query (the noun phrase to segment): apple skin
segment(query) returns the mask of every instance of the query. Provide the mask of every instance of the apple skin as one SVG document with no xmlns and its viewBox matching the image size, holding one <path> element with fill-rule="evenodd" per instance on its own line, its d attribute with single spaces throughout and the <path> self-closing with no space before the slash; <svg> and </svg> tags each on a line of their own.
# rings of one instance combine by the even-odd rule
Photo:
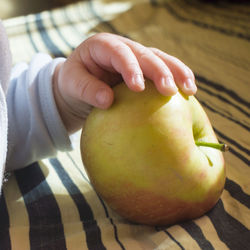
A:
<svg viewBox="0 0 250 250">
<path fill-rule="evenodd" d="M 124 83 L 118 85 L 114 88 L 115 98 L 114 104 L 107 110 L 94 109 L 88 117 L 81 136 L 81 150 L 83 163 L 93 187 L 110 207 L 123 217 L 133 222 L 150 225 L 167 225 L 199 217 L 211 209 L 217 202 L 223 190 L 225 182 L 225 167 L 222 152 L 214 148 L 196 146 L 195 140 L 203 140 L 207 142 L 218 142 L 208 118 L 202 107 L 194 96 L 185 96 L 179 92 L 171 97 L 164 96 L 159 93 L 151 81 L 147 80 L 145 90 L 141 92 L 134 92 L 128 89 Z"/>
</svg>

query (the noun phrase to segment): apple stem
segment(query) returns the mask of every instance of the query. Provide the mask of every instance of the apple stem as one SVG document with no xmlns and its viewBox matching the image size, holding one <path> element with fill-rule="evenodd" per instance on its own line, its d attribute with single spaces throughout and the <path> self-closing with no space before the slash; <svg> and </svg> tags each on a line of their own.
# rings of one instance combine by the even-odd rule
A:
<svg viewBox="0 0 250 250">
<path fill-rule="evenodd" d="M 223 143 L 213 143 L 201 141 L 195 141 L 195 143 L 197 146 L 201 146 L 214 148 L 224 152 L 229 150 L 229 149 L 228 145 L 227 145 Z"/>
</svg>

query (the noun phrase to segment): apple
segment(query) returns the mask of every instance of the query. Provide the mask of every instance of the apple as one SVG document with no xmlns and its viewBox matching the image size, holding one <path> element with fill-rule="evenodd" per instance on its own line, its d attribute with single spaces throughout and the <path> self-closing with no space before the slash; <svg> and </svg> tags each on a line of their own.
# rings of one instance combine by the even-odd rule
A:
<svg viewBox="0 0 250 250">
<path fill-rule="evenodd" d="M 167 225 L 199 217 L 211 209 L 219 199 L 225 185 L 225 166 L 222 152 L 214 147 L 218 146 L 221 150 L 225 146 L 219 144 L 208 118 L 202 107 L 194 96 L 186 96 L 179 92 L 171 97 L 164 96 L 159 93 L 151 81 L 147 80 L 145 90 L 141 92 L 134 92 L 128 89 L 124 83 L 118 85 L 114 88 L 115 98 L 114 104 L 108 110 L 94 109 L 87 118 L 81 137 L 81 151 L 83 163 L 92 185 L 108 205 L 120 215 L 133 222 L 150 225 Z"/>
</svg>

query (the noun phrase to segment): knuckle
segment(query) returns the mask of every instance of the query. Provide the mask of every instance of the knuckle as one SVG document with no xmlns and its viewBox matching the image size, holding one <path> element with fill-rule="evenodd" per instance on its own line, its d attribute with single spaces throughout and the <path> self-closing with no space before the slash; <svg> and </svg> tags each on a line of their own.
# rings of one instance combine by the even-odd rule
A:
<svg viewBox="0 0 250 250">
<path fill-rule="evenodd" d="M 81 100 L 85 100 L 86 96 L 86 92 L 89 87 L 91 83 L 89 79 L 81 79 L 77 81 L 76 80 L 75 84 L 78 96 L 79 99 Z"/>
<path fill-rule="evenodd" d="M 195 76 L 192 70 L 188 67 L 188 69 L 190 73 L 191 78 L 195 81 Z"/>
<path fill-rule="evenodd" d="M 164 58 L 167 65 L 170 63 L 173 65 L 177 66 L 178 68 L 183 70 L 184 75 L 189 78 L 195 79 L 195 76 L 193 72 L 186 64 L 176 57 L 168 54 L 164 52 L 157 48 L 151 47 L 148 48 L 153 52 L 153 53 L 161 58 Z"/>
<path fill-rule="evenodd" d="M 117 43 L 113 45 L 112 46 L 111 48 L 113 53 L 119 56 L 121 55 L 124 56 L 124 51 L 125 49 L 123 44 L 121 43 Z M 111 46 L 110 43 L 109 46 Z"/>
<path fill-rule="evenodd" d="M 154 47 L 151 47 L 149 48 L 152 53 L 161 58 L 169 58 L 172 57 L 163 51 L 159 49 Z"/>
<path fill-rule="evenodd" d="M 128 62 L 126 66 L 127 66 L 128 69 L 135 70 L 139 67 L 139 65 L 137 61 L 131 61 L 129 62 Z"/>
<path fill-rule="evenodd" d="M 131 78 L 135 75 L 138 74 L 142 74 L 139 64 L 136 62 L 129 62 L 128 64 L 127 62 L 126 69 L 126 75 L 130 78 Z"/>
<path fill-rule="evenodd" d="M 187 66 L 181 61 L 181 60 L 176 57 L 171 55 L 167 55 L 169 61 L 170 61 L 176 65 L 180 67 L 186 66 L 185 67 Z"/>
<path fill-rule="evenodd" d="M 138 50 L 139 54 L 138 52 L 139 56 L 139 58 L 142 59 L 147 57 L 152 56 L 152 54 L 151 49 L 150 51 L 147 47 L 141 46 L 140 47 Z"/>
<path fill-rule="evenodd" d="M 148 47 L 148 49 L 149 49 L 153 52 L 157 54 L 162 54 L 163 53 L 160 49 L 153 47 Z"/>
<path fill-rule="evenodd" d="M 102 32 L 95 34 L 89 38 L 92 39 L 94 38 L 97 39 L 95 38 L 102 39 L 110 36 L 110 34 L 105 32 Z"/>
</svg>

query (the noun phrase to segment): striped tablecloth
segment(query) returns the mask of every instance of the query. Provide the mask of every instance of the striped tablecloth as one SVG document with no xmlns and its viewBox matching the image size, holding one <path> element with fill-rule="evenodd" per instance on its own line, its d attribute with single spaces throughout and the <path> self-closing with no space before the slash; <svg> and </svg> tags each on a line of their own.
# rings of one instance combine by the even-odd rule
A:
<svg viewBox="0 0 250 250">
<path fill-rule="evenodd" d="M 92 188 L 86 176 L 81 160 L 79 148 L 69 153 L 59 153 L 57 158 L 44 160 L 13 173 L 4 188 L 0 201 L 0 250 L 56 249 L 60 250 L 93 249 L 125 249 L 129 250 L 146 249 L 230 249 L 241 250 L 250 249 L 250 175 L 249 160 L 250 138 L 249 134 L 250 122 L 249 118 L 250 82 L 250 3 L 246 1 L 150 0 L 125 1 L 111 0 L 93 0 L 81 2 L 50 11 L 9 19 L 4 22 L 9 36 L 14 62 L 29 61 L 36 52 L 45 52 L 55 56 L 67 56 L 82 41 L 94 33 L 103 31 L 125 35 L 148 46 L 157 47 L 181 59 L 194 71 L 198 87 L 197 97 L 207 112 L 218 138 L 230 146 L 230 151 L 225 154 L 227 173 L 225 189 L 216 207 L 199 219 L 161 228 L 132 224 L 116 215 L 101 199 Z"/>
</svg>

